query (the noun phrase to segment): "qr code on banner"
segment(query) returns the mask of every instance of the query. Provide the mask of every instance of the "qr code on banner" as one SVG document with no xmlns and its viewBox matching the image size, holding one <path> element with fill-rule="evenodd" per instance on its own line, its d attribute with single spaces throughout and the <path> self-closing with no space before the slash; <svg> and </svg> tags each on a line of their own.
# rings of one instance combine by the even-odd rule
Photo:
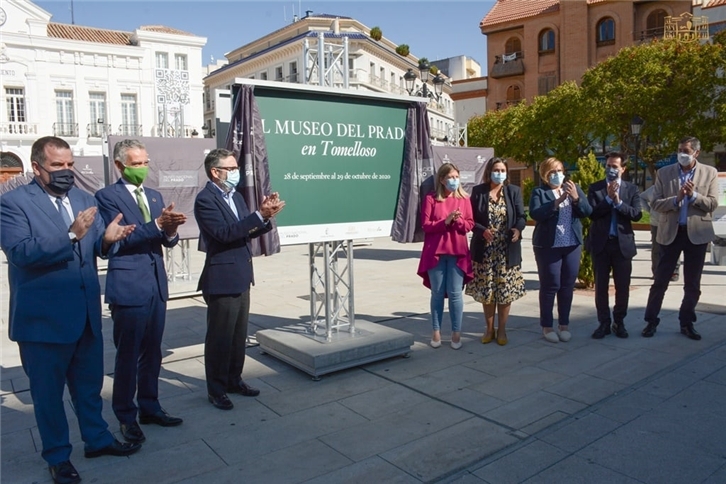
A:
<svg viewBox="0 0 726 484">
<path fill-rule="evenodd" d="M 166 69 L 156 69 L 156 97 L 158 103 L 169 103 L 190 104 L 190 92 L 189 73 L 185 71 L 174 71 Z"/>
</svg>

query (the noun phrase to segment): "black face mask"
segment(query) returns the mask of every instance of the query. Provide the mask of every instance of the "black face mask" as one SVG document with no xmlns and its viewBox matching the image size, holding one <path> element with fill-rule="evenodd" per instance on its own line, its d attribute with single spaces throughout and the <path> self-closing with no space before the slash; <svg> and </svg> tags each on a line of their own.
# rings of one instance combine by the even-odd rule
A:
<svg viewBox="0 0 726 484">
<path fill-rule="evenodd" d="M 49 171 L 39 164 L 37 165 L 50 175 L 50 181 L 46 186 L 54 192 L 59 194 L 64 195 L 74 186 L 75 177 L 73 169 L 65 169 L 54 171 Z"/>
</svg>

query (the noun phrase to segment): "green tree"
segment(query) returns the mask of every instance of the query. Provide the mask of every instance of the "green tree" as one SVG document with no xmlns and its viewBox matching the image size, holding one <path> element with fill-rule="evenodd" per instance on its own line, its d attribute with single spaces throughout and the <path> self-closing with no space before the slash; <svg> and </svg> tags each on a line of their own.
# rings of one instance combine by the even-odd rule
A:
<svg viewBox="0 0 726 484">
<path fill-rule="evenodd" d="M 596 159 L 594 153 L 589 153 L 587 156 L 579 158 L 577 162 L 577 171 L 572 173 L 571 179 L 581 187 L 583 191 L 587 194 L 589 186 L 593 183 L 604 178 L 605 174 L 604 167 Z M 591 255 L 589 251 L 583 250 L 581 254 L 581 258 L 578 276 L 578 280 L 585 288 L 592 288 L 594 285 L 594 273 Z M 581 219 L 583 227 L 583 241 L 588 239 L 591 222 L 589 218 Z"/>
<path fill-rule="evenodd" d="M 582 94 L 597 115 L 586 127 L 599 138 L 614 136 L 624 148 L 630 144 L 630 121 L 635 114 L 646 120 L 642 128 L 639 158 L 645 162 L 653 176 L 655 172 L 655 163 L 673 152 L 679 139 L 687 135 L 699 137 L 706 152 L 726 138 L 726 77 L 723 72 L 726 65 L 725 47 L 720 43 L 685 43 L 674 40 L 664 40 L 622 49 L 619 53 L 587 71 L 581 82 Z"/>
<path fill-rule="evenodd" d="M 380 41 L 382 38 L 382 30 L 377 26 L 376 26 L 372 28 L 371 29 L 369 34 L 372 39 L 376 41 Z"/>
</svg>

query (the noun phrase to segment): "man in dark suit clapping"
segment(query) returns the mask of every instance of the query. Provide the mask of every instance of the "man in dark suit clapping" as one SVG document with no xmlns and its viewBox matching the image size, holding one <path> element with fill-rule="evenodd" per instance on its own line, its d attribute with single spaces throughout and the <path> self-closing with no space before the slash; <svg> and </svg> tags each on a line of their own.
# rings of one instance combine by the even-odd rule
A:
<svg viewBox="0 0 726 484">
<path fill-rule="evenodd" d="M 250 305 L 250 286 L 254 284 L 251 252 L 249 246 L 250 239 L 272 230 L 270 219 L 279 213 L 285 205 L 276 192 L 264 198 L 258 211 L 251 213 L 241 193 L 237 192 L 236 188 L 240 181 L 240 169 L 232 151 L 221 149 L 214 149 L 206 156 L 204 164 L 209 181 L 195 199 L 194 212 L 200 231 L 200 250 L 207 252 L 205 262 L 198 286 L 208 306 L 207 317 L 207 332 L 205 340 L 205 369 L 209 402 L 219 409 L 230 410 L 234 406 L 226 393 L 238 393 L 245 396 L 255 396 L 259 394 L 258 390 L 246 384 L 241 378 L 245 357 L 245 348 Z"/>
<path fill-rule="evenodd" d="M 588 200 L 593 209 L 590 217 L 592 221 L 589 233 L 589 246 L 592 256 L 595 279 L 595 300 L 599 325 L 592 335 L 595 340 L 611 334 L 611 327 L 617 337 L 628 338 L 628 333 L 623 322 L 627 314 L 632 266 L 632 259 L 637 253 L 632 224 L 642 218 L 639 191 L 635 184 L 623 181 L 621 177 L 625 170 L 623 155 L 617 152 L 610 152 L 606 159 L 606 179 L 591 184 L 588 191 Z M 609 300 L 609 282 L 611 270 L 615 289 L 615 303 L 612 314 L 614 322 L 611 322 Z"/>
</svg>

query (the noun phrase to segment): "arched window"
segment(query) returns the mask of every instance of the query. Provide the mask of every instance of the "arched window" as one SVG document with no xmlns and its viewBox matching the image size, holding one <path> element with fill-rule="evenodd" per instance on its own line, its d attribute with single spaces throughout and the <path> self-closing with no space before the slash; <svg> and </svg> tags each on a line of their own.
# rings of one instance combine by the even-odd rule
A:
<svg viewBox="0 0 726 484">
<path fill-rule="evenodd" d="M 23 168 L 22 162 L 15 154 L 8 152 L 2 152 L 0 155 L 0 168 Z"/>
<path fill-rule="evenodd" d="M 540 33 L 539 40 L 539 53 L 552 52 L 555 50 L 555 32 L 551 29 L 546 29 Z"/>
<path fill-rule="evenodd" d="M 597 24 L 596 30 L 597 36 L 597 43 L 610 43 L 615 41 L 615 23 L 613 19 L 609 17 L 600 20 Z"/>
<path fill-rule="evenodd" d="M 512 37 L 507 40 L 505 47 L 505 54 L 509 55 L 510 54 L 521 52 L 522 48 L 521 47 L 521 40 L 516 37 Z"/>
<path fill-rule="evenodd" d="M 646 21 L 647 37 L 658 37 L 663 35 L 664 31 L 665 19 L 667 15 L 667 11 L 660 9 L 654 11 L 649 14 Z"/>
<path fill-rule="evenodd" d="M 507 105 L 513 105 L 518 104 L 521 100 L 521 90 L 519 86 L 514 85 L 510 85 L 507 90 Z"/>
</svg>

